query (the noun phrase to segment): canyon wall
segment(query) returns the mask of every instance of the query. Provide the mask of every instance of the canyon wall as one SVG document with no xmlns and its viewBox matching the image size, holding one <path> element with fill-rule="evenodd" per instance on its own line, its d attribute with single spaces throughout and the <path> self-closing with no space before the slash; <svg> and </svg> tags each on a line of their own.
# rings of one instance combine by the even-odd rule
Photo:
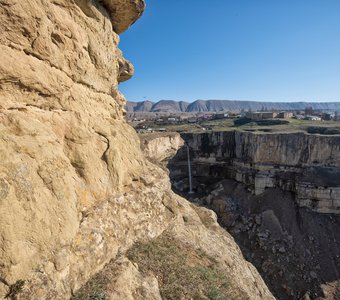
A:
<svg viewBox="0 0 340 300">
<path fill-rule="evenodd" d="M 299 206 L 306 207 L 321 213 L 340 213 L 340 136 L 331 136 L 311 135 L 303 133 L 279 133 L 271 134 L 234 131 L 235 132 L 217 132 L 197 134 L 182 134 L 183 138 L 189 146 L 193 157 L 193 167 L 194 177 L 205 173 L 212 177 L 223 178 L 232 178 L 247 185 L 257 195 L 262 194 L 266 188 L 277 187 L 285 191 L 290 191 L 296 193 L 296 200 Z M 180 160 L 185 161 L 186 154 L 184 149 Z M 177 177 L 181 173 L 181 168 L 177 168 Z M 186 172 L 185 166 L 182 171 Z M 173 175 L 176 176 L 175 169 Z"/>
<path fill-rule="evenodd" d="M 174 190 L 184 195 L 193 202 L 215 211 L 220 224 L 230 232 L 248 260 L 255 265 L 274 295 L 279 299 L 339 299 L 340 294 L 339 283 L 339 268 L 340 222 L 339 207 L 340 171 L 339 156 L 340 136 L 330 136 L 310 135 L 302 133 L 281 133 L 269 134 L 235 131 L 237 132 L 216 132 L 196 134 L 188 133 L 180 134 L 190 148 L 192 178 L 194 193 L 189 195 L 187 152 L 187 147 L 182 147 L 168 164 L 170 175 Z"/>
<path fill-rule="evenodd" d="M 138 242 L 148 241 L 166 232 L 194 249 L 202 249 L 218 261 L 221 269 L 248 299 L 273 299 L 271 294 L 254 267 L 243 259 L 241 252 L 228 233 L 218 226 L 215 214 L 205 209 L 195 207 L 182 198 L 172 193 L 167 173 L 144 158 L 136 132 L 124 122 L 125 99 L 118 90 L 118 84 L 132 76 L 133 68 L 118 49 L 119 34 L 126 29 L 142 14 L 145 5 L 143 0 L 34 0 L 30 1 L 0 0 L 0 129 L 0 298 L 35 299 L 68 299 L 85 283 L 111 261 L 117 264 L 107 296 L 113 299 L 141 299 L 141 291 L 155 286 L 154 298 L 158 299 L 156 277 L 142 275 L 137 266 L 124 260 L 125 251 Z"/>
<path fill-rule="evenodd" d="M 141 135 L 140 137 L 141 143 L 141 147 L 146 157 L 157 163 L 163 162 L 167 163 L 168 160 L 174 156 L 177 152 L 184 144 L 184 142 L 180 135 L 176 133 L 152 133 L 154 134 Z"/>
</svg>

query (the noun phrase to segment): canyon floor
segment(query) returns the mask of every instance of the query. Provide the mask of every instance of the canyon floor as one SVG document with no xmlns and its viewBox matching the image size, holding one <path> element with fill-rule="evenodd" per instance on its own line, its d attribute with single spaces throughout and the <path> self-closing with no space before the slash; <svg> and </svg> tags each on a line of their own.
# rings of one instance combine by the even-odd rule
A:
<svg viewBox="0 0 340 300">
<path fill-rule="evenodd" d="M 250 193 L 245 186 L 230 179 L 226 179 L 210 186 L 204 194 L 183 195 L 196 204 L 213 210 L 217 213 L 219 223 L 230 232 L 241 249 L 245 258 L 253 264 L 258 270 L 273 294 L 279 299 L 340 299 L 339 268 L 340 258 L 340 217 L 335 215 L 323 215 L 312 212 L 308 209 L 298 208 L 291 193 L 282 191 L 278 189 L 267 189 L 261 196 L 255 196 Z"/>
</svg>

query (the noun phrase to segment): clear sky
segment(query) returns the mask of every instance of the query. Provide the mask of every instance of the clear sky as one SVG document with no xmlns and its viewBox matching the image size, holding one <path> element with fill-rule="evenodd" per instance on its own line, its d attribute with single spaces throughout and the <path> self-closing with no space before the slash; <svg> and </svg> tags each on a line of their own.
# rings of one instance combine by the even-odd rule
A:
<svg viewBox="0 0 340 300">
<path fill-rule="evenodd" d="M 120 47 L 126 56 L 135 66 L 135 76 L 130 80 L 121 84 L 120 89 L 129 101 L 158 100 L 165 99 L 191 101 L 199 99 L 220 99 L 274 101 L 340 101 L 340 0 L 150 0 L 146 0 L 147 6 L 145 13 L 129 30 L 121 35 Z"/>
</svg>

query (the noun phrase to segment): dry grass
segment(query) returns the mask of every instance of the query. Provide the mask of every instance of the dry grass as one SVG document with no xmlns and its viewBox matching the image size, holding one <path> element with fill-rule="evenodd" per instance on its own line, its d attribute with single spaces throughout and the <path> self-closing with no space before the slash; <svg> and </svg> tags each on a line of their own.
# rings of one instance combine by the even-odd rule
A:
<svg viewBox="0 0 340 300">
<path fill-rule="evenodd" d="M 80 289 L 71 297 L 71 300 L 105 300 L 105 292 L 104 292 L 106 287 L 110 282 L 109 278 L 103 273 L 100 272 L 94 276 Z"/>
<path fill-rule="evenodd" d="M 230 277 L 226 269 L 222 269 L 216 260 L 201 249 L 195 249 L 185 243 L 174 238 L 169 233 L 164 233 L 159 237 L 146 243 L 137 243 L 126 254 L 131 261 L 138 264 L 139 271 L 145 275 L 152 275 L 157 278 L 162 299 L 167 300 L 191 299 L 202 300 L 248 299 L 245 294 L 235 283 Z M 71 300 L 105 300 L 108 289 L 114 278 L 110 274 L 115 274 L 115 264 L 113 260 L 105 268 L 105 269 L 94 276 L 79 290 L 74 294 Z"/>
<path fill-rule="evenodd" d="M 245 299 L 244 295 L 233 286 L 226 273 L 220 269 L 215 259 L 208 255 L 201 249 L 196 250 L 178 241 L 167 234 L 166 234 L 148 243 L 135 245 L 128 253 L 128 258 L 132 261 L 138 264 L 140 271 L 145 274 L 153 274 L 158 279 L 161 295 L 163 299 L 175 300 L 182 299 L 209 299 L 213 300 L 232 299 Z"/>
</svg>

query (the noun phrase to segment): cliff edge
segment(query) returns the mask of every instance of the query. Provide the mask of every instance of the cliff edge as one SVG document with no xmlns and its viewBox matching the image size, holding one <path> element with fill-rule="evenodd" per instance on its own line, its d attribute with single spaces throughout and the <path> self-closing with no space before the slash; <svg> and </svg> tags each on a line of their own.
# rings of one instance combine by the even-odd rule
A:
<svg viewBox="0 0 340 300">
<path fill-rule="evenodd" d="M 118 89 L 118 84 L 132 76 L 133 68 L 118 49 L 119 33 L 125 30 L 142 14 L 145 5 L 143 0 L 34 0 L 30 1 L 0 0 L 0 83 L 0 294 L 0 298 L 21 299 L 68 299 L 93 276 L 111 264 L 113 272 L 110 282 L 116 287 L 106 291 L 108 299 L 152 299 L 151 294 L 158 298 L 156 277 L 141 276 L 137 259 L 133 265 L 125 255 L 127 250 L 165 234 L 194 250 L 200 249 L 217 260 L 222 271 L 230 277 L 231 286 L 236 286 L 241 295 L 251 299 L 272 299 L 271 294 L 254 267 L 244 260 L 240 251 L 230 236 L 217 225 L 215 215 L 207 210 L 194 207 L 171 191 L 168 177 L 165 172 L 144 158 L 135 131 L 124 122 L 125 99 Z M 141 293 L 141 286 L 147 292 Z"/>
</svg>

